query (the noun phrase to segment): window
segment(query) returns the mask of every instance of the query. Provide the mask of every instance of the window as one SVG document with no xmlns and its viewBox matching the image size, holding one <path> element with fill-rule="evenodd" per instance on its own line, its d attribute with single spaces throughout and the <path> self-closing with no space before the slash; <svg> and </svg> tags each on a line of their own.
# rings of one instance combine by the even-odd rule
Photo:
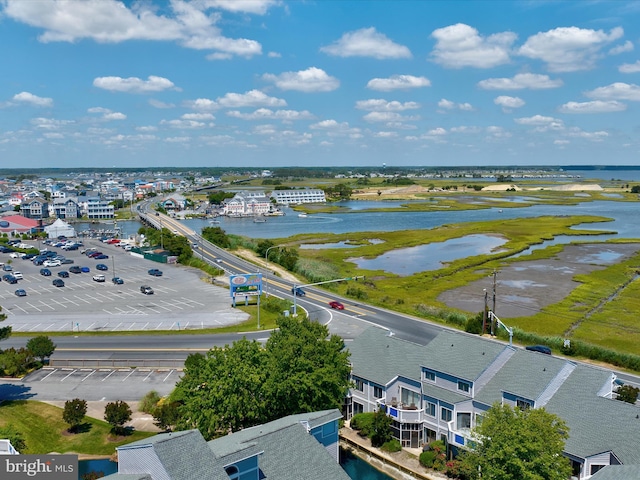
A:
<svg viewBox="0 0 640 480">
<path fill-rule="evenodd" d="M 525 400 L 517 399 L 516 404 L 516 406 L 522 410 L 525 410 L 531 408 L 532 406 L 531 402 Z"/>
<path fill-rule="evenodd" d="M 470 390 L 470 385 L 468 382 L 462 381 L 458 381 L 458 390 L 468 393 Z"/>
<path fill-rule="evenodd" d="M 436 378 L 435 372 L 427 370 L 425 370 L 424 373 L 424 379 L 428 381 L 435 382 Z"/>
<path fill-rule="evenodd" d="M 401 401 L 404 406 L 420 406 L 420 397 L 421 397 L 420 393 L 414 392 L 405 388 L 401 388 Z"/>
<path fill-rule="evenodd" d="M 476 427 L 481 426 L 484 420 L 484 415 L 477 413 L 476 413 L 475 417 Z"/>
<path fill-rule="evenodd" d="M 352 408 L 353 410 L 353 415 L 354 415 L 365 412 L 364 411 L 364 409 L 363 405 L 357 402 L 353 402 Z"/>
<path fill-rule="evenodd" d="M 444 407 L 442 407 L 441 410 L 441 420 L 447 422 L 451 421 L 452 417 L 452 411 Z"/>
<path fill-rule="evenodd" d="M 233 480 L 239 478 L 239 473 L 238 468 L 234 465 L 229 466 L 225 467 L 225 471 L 231 480 Z"/>
<path fill-rule="evenodd" d="M 426 414 L 430 416 L 435 417 L 436 415 L 436 406 L 434 403 L 428 402 L 427 401 L 426 410 Z"/>
<path fill-rule="evenodd" d="M 600 470 L 606 466 L 604 465 L 591 465 L 590 470 L 590 474 L 593 475 Z"/>
<path fill-rule="evenodd" d="M 355 389 L 361 392 L 365 391 L 364 390 L 364 383 L 361 379 L 355 378 L 354 377 Z"/>
<path fill-rule="evenodd" d="M 374 398 L 381 398 L 383 395 L 383 391 L 382 387 L 376 386 L 374 386 L 373 392 Z"/>
<path fill-rule="evenodd" d="M 457 413 L 457 430 L 470 429 L 471 427 L 471 413 Z"/>
</svg>

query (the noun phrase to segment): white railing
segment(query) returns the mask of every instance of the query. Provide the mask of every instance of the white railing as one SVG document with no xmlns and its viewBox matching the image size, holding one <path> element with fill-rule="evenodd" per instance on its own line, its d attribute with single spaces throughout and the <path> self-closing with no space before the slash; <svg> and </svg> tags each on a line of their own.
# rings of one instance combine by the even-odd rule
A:
<svg viewBox="0 0 640 480">
<path fill-rule="evenodd" d="M 0 439 L 0 455 L 19 455 L 19 453 L 13 446 L 9 440 L 5 439 Z"/>
<path fill-rule="evenodd" d="M 413 408 L 400 404 L 392 405 L 394 404 L 386 404 L 387 414 L 399 422 L 404 423 L 420 423 L 423 421 L 424 409 Z"/>
</svg>

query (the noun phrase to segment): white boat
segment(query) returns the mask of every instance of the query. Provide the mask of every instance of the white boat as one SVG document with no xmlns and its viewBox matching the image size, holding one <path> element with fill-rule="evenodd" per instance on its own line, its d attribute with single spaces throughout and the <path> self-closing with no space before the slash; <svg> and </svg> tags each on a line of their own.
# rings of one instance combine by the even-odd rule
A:
<svg viewBox="0 0 640 480">
<path fill-rule="evenodd" d="M 218 220 L 209 220 L 209 224 L 219 224 L 222 223 Z"/>
<path fill-rule="evenodd" d="M 267 221 L 264 217 L 255 217 L 253 220 L 254 223 L 263 223 Z"/>
<path fill-rule="evenodd" d="M 306 213 L 302 212 L 304 213 L 299 213 L 298 216 L 300 218 L 306 218 L 308 216 L 307 213 Z"/>
</svg>

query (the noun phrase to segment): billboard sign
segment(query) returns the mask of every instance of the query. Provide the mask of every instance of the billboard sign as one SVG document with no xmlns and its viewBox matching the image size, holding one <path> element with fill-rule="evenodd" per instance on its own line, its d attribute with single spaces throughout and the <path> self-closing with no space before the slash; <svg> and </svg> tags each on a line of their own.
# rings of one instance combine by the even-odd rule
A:
<svg viewBox="0 0 640 480">
<path fill-rule="evenodd" d="M 262 273 L 256 273 L 252 274 L 230 275 L 230 295 L 232 298 L 252 295 L 261 295 L 262 291 Z"/>
</svg>

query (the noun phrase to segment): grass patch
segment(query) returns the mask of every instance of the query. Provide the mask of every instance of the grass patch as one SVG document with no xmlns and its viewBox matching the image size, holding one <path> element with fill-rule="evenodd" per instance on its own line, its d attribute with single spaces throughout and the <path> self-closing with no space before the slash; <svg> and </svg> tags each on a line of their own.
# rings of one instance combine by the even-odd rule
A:
<svg viewBox="0 0 640 480">
<path fill-rule="evenodd" d="M 118 446 L 155 435 L 155 432 L 147 432 L 133 431 L 129 436 L 114 438 L 111 434 L 111 425 L 103 421 L 87 417 L 81 428 L 82 433 L 72 434 L 67 433 L 68 425 L 62 419 L 62 409 L 42 402 L 21 400 L 23 401 L 8 401 L 0 404 L 0 425 L 4 426 L 11 424 L 22 434 L 27 447 L 23 454 L 43 454 L 51 452 L 109 456 L 113 454 Z"/>
</svg>

